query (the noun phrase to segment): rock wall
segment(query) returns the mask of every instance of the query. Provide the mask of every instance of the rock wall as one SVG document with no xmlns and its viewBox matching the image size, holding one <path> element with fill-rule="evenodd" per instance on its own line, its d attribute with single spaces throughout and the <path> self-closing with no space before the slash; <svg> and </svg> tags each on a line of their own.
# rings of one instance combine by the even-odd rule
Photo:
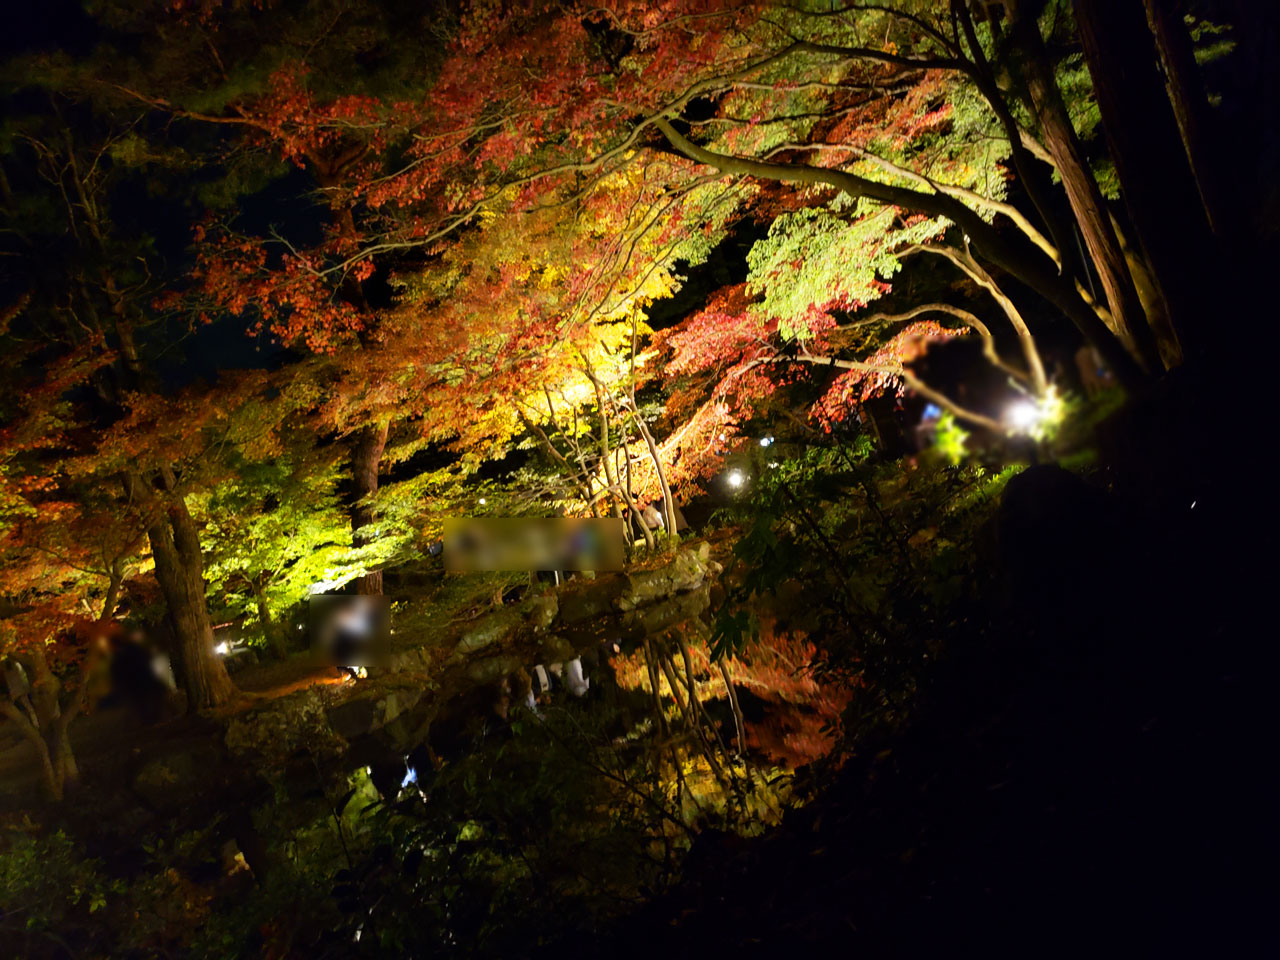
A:
<svg viewBox="0 0 1280 960">
<path fill-rule="evenodd" d="M 371 670 L 369 678 L 336 687 L 312 688 L 266 703 L 230 721 L 224 743 L 234 757 L 257 766 L 275 766 L 301 750 L 336 757 L 348 741 L 385 729 L 406 750 L 420 739 L 439 709 L 447 702 L 532 664 L 566 662 L 604 640 L 618 640 L 625 646 L 703 614 L 710 604 L 709 585 L 722 571 L 705 543 L 683 549 L 649 567 L 575 581 L 484 615 L 458 627 L 442 663 L 438 652 L 404 637 L 382 667 Z"/>
</svg>

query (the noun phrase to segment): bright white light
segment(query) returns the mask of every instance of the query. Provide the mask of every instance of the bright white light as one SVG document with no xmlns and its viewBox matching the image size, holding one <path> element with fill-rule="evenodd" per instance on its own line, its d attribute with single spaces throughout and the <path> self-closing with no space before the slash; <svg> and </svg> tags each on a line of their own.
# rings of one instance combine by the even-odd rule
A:
<svg viewBox="0 0 1280 960">
<path fill-rule="evenodd" d="M 1064 402 L 1054 386 L 1050 385 L 1042 396 L 1035 398 L 1027 397 L 1016 401 L 1007 408 L 1003 419 L 1010 432 L 1026 434 L 1039 441 L 1044 440 L 1052 433 L 1053 429 L 1065 419 L 1066 411 Z"/>
<path fill-rule="evenodd" d="M 1190 504 L 1190 509 L 1194 509 L 1195 508 L 1198 501 L 1192 501 L 1191 506 Z"/>
<path fill-rule="evenodd" d="M 769 468 L 774 469 L 778 468 L 781 464 L 777 461 L 770 461 L 768 464 Z"/>
<path fill-rule="evenodd" d="M 215 647 L 215 652 L 220 656 L 226 656 L 230 651 L 228 642 L 224 641 L 219 643 Z"/>
<path fill-rule="evenodd" d="M 759 443 L 761 447 L 768 447 L 774 442 L 774 438 L 771 436 L 765 436 L 760 439 Z"/>
<path fill-rule="evenodd" d="M 409 766 L 405 775 L 402 780 L 401 787 L 402 789 L 408 786 L 408 785 L 417 783 L 417 772 L 415 768 L 411 766 Z"/>
<path fill-rule="evenodd" d="M 1011 405 L 1006 411 L 1006 418 L 1009 424 L 1015 431 L 1028 433 L 1035 429 L 1041 422 L 1043 418 L 1043 412 L 1039 406 L 1030 400 L 1021 400 Z"/>
<path fill-rule="evenodd" d="M 487 504 L 487 502 L 486 498 L 482 497 L 478 500 L 479 505 L 483 506 Z"/>
<path fill-rule="evenodd" d="M 745 476 L 741 471 L 734 469 L 727 474 L 726 479 L 729 485 L 733 488 L 740 488 L 745 481 Z"/>
</svg>

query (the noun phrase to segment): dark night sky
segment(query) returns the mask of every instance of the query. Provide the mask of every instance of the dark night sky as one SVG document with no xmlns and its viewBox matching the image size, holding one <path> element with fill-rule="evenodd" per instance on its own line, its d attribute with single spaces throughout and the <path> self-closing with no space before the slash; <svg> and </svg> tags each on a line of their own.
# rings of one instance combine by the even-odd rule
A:
<svg viewBox="0 0 1280 960">
<path fill-rule="evenodd" d="M 0 57 L 6 58 L 23 53 L 60 49 L 72 54 L 83 53 L 90 49 L 98 33 L 96 24 L 84 11 L 81 3 L 76 0 L 38 0 L 34 2 L 13 3 L 7 8 L 5 29 L 0 32 Z"/>
</svg>

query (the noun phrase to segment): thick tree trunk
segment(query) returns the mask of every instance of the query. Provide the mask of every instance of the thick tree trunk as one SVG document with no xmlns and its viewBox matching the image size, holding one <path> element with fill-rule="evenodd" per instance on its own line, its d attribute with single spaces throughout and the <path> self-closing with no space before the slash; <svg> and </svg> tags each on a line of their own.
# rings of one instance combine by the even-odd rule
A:
<svg viewBox="0 0 1280 960">
<path fill-rule="evenodd" d="M 75 785 L 79 776 L 78 766 L 69 739 L 67 728 L 61 724 L 54 724 L 48 735 L 49 751 L 51 755 L 54 768 L 61 777 L 60 789 L 63 794 Z"/>
<path fill-rule="evenodd" d="M 375 539 L 369 527 L 374 521 L 373 509 L 368 500 L 378 491 L 378 474 L 389 431 L 389 423 L 369 425 L 356 435 L 352 447 L 352 466 L 353 490 L 350 511 L 354 547 L 364 546 Z M 381 569 L 366 573 L 355 581 L 356 593 L 363 595 L 381 595 L 383 590 L 383 575 Z"/>
<path fill-rule="evenodd" d="M 41 782 L 47 798 L 58 803 L 78 779 L 78 767 L 69 738 L 69 727 L 83 706 L 90 675 L 98 663 L 100 649 L 91 645 L 80 667 L 80 676 L 76 686 L 64 702 L 61 696 L 61 684 L 50 668 L 43 650 L 39 648 L 30 649 L 14 656 L 26 673 L 31 688 L 18 698 L 0 700 L 0 713 L 8 717 L 36 750 L 41 770 Z"/>
<path fill-rule="evenodd" d="M 1219 313 L 1207 291 L 1230 285 L 1224 261 L 1214 242 L 1157 65 L 1153 39 L 1140 0 L 1073 0 L 1081 40 L 1089 67 L 1106 137 L 1134 228 L 1177 336 L 1189 358 L 1203 356 L 1212 343 L 1207 321 Z"/>
<path fill-rule="evenodd" d="M 181 684 L 186 692 L 189 712 L 215 707 L 233 699 L 236 692 L 221 660 L 216 654 L 212 625 L 208 612 L 202 559 L 194 524 L 184 503 L 180 502 L 149 530 L 157 577 L 164 593 L 176 642 L 176 664 Z"/>
<path fill-rule="evenodd" d="M 1121 245 L 1112 228 L 1111 218 L 1064 104 L 1034 13 L 1035 4 L 1028 4 L 1023 0 L 1010 0 L 1006 5 L 1010 18 L 1010 38 L 1019 55 L 1022 76 L 1040 128 L 1041 137 L 1059 173 L 1073 213 L 1104 290 L 1113 323 L 1113 330 L 1151 374 L 1160 371 L 1161 363 L 1135 284 L 1130 276 Z"/>
<path fill-rule="evenodd" d="M 158 509 L 147 530 L 155 565 L 155 573 L 165 599 L 174 638 L 173 661 L 176 675 L 187 696 L 187 710 L 193 712 L 225 704 L 236 696 L 236 689 L 215 651 L 212 624 L 208 612 L 202 554 L 197 529 L 181 496 L 173 496 L 169 503 Z M 154 494 L 137 474 L 130 474 L 125 478 L 131 496 L 141 504 L 154 499 Z M 172 474 L 164 469 L 162 476 L 165 488 L 172 491 L 175 485 Z"/>
<path fill-rule="evenodd" d="M 63 769 L 61 763 L 56 764 L 48 741 L 37 726 L 18 708 L 17 704 L 9 700 L 0 700 L 0 713 L 7 717 L 36 750 L 40 769 L 41 786 L 47 798 L 55 803 L 63 800 Z"/>
</svg>

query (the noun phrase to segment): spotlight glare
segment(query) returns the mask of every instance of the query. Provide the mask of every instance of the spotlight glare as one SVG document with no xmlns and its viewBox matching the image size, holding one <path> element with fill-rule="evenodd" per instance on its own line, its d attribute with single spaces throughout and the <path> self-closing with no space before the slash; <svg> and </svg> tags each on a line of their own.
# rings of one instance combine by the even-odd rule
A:
<svg viewBox="0 0 1280 960">
<path fill-rule="evenodd" d="M 739 488 L 745 483 L 745 476 L 740 470 L 734 469 L 727 474 L 726 479 L 731 488 Z"/>
<path fill-rule="evenodd" d="M 1043 395 L 1037 398 L 1025 397 L 1014 402 L 1005 410 L 1004 421 L 1010 432 L 1026 434 L 1037 440 L 1045 440 L 1065 418 L 1066 413 L 1065 404 L 1054 386 L 1050 385 Z"/>
<path fill-rule="evenodd" d="M 1029 432 L 1036 427 L 1043 417 L 1039 408 L 1032 402 L 1024 400 L 1015 403 L 1008 408 L 1006 415 L 1008 421 L 1012 428 L 1020 432 Z"/>
</svg>

